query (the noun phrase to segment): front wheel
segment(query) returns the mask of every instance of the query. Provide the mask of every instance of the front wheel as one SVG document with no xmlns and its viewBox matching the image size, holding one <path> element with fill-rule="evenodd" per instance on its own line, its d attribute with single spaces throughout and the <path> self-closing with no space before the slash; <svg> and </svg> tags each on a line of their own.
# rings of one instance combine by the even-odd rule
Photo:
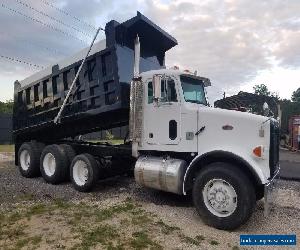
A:
<svg viewBox="0 0 300 250">
<path fill-rule="evenodd" d="M 73 160 L 71 164 L 70 170 L 70 174 L 71 180 L 75 189 L 81 192 L 87 192 L 91 190 L 98 180 L 99 178 L 99 166 L 95 159 L 92 155 L 88 154 L 81 154 L 76 156 Z"/>
<path fill-rule="evenodd" d="M 238 168 L 235 166 L 227 163 L 217 162 L 209 165 L 197 175 L 193 188 L 193 200 L 196 208 L 199 214 L 205 223 L 218 229 L 229 230 L 235 229 L 245 223 L 250 217 L 253 211 L 256 201 L 256 197 L 254 188 L 248 177 Z"/>
</svg>

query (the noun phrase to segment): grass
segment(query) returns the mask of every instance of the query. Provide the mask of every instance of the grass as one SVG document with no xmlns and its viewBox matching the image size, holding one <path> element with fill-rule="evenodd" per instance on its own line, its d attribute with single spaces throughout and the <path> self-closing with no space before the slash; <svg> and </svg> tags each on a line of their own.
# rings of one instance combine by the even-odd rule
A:
<svg viewBox="0 0 300 250">
<path fill-rule="evenodd" d="M 13 212 L 9 214 L 8 217 L 7 221 L 9 224 L 13 224 L 22 218 L 22 214 L 18 212 Z"/>
<path fill-rule="evenodd" d="M 179 237 L 183 240 L 182 241 L 188 244 L 193 245 L 199 246 L 205 239 L 205 237 L 201 235 L 198 235 L 194 238 L 187 236 L 181 233 L 179 233 Z M 216 243 L 215 245 L 217 245 Z"/>
<path fill-rule="evenodd" d="M 96 212 L 96 215 L 97 221 L 101 221 L 106 220 L 112 217 L 113 215 L 124 212 L 127 212 L 134 209 L 134 206 L 131 202 L 127 201 L 125 203 L 120 205 L 116 205 L 106 209 L 101 210 L 98 212 Z"/>
<path fill-rule="evenodd" d="M 16 244 L 15 249 L 22 249 L 24 247 L 29 245 L 30 242 L 33 246 L 37 246 L 42 240 L 42 238 L 39 234 L 38 236 L 28 237 L 23 239 L 19 239 Z"/>
<path fill-rule="evenodd" d="M 105 225 L 100 225 L 96 227 L 96 228 L 86 232 L 84 232 L 80 246 L 81 249 L 89 249 L 95 246 L 100 243 L 101 244 L 105 246 L 107 246 L 112 243 L 113 240 L 119 236 L 117 229 L 109 225 L 103 224 Z"/>
<path fill-rule="evenodd" d="M 201 235 L 198 235 L 194 238 L 198 241 L 200 242 L 206 239 L 205 238 L 205 237 Z"/>
<path fill-rule="evenodd" d="M 34 215 L 39 215 L 44 213 L 48 211 L 50 209 L 44 204 L 37 204 L 33 206 L 32 206 L 26 214 L 27 218 L 29 218 L 29 219 Z"/>
<path fill-rule="evenodd" d="M 140 213 L 142 214 L 133 216 L 132 217 L 131 221 L 133 225 L 137 225 L 141 226 L 146 225 L 153 222 L 153 221 L 146 213 L 142 212 Z"/>
<path fill-rule="evenodd" d="M 157 222 L 155 223 L 160 226 L 162 233 L 166 234 L 166 235 L 170 234 L 175 231 L 178 230 L 179 230 L 181 229 L 175 226 L 170 226 L 165 223 L 161 220 L 160 220 Z"/>
<path fill-rule="evenodd" d="M 29 238 L 25 238 L 23 239 L 19 239 L 16 244 L 15 249 L 21 249 L 29 244 L 30 240 Z"/>
<path fill-rule="evenodd" d="M 215 240 L 211 240 L 210 243 L 212 245 L 219 245 L 219 242 Z"/>
<path fill-rule="evenodd" d="M 184 242 L 188 244 L 193 245 L 199 246 L 201 242 L 196 239 L 193 238 L 182 234 L 179 234 L 179 236 L 182 240 Z"/>
<path fill-rule="evenodd" d="M 55 199 L 54 202 L 56 208 L 65 210 L 66 209 L 70 208 L 71 206 L 71 204 L 67 202 L 62 199 Z"/>
<path fill-rule="evenodd" d="M 16 238 L 19 238 L 26 235 L 25 230 L 26 226 L 24 225 L 19 225 L 16 227 L 12 227 L 11 225 L 7 225 L 4 227 L 3 225 L 3 228 L 0 228 L 0 240 L 8 240 L 6 239 L 12 240 Z M 0 248 L 1 250 L 1 246 L 0 244 Z"/>
<path fill-rule="evenodd" d="M 14 145 L 0 145 L 0 152 L 14 152 Z"/>
<path fill-rule="evenodd" d="M 139 205 L 128 199 L 111 206 L 104 208 L 100 208 L 98 204 L 78 203 L 67 202 L 61 199 L 57 199 L 50 202 L 41 202 L 35 201 L 33 204 L 31 195 L 26 193 L 23 197 L 24 201 L 9 211 L 0 211 L 0 249 L 24 249 L 45 248 L 43 247 L 61 249 L 81 249 L 85 250 L 98 248 L 111 250 L 134 249 L 163 249 L 165 243 L 165 239 L 170 239 L 200 248 L 203 243 L 214 245 L 220 245 L 217 241 L 210 239 L 205 240 L 204 235 L 197 235 L 194 237 L 186 236 L 181 229 L 173 225 L 170 225 L 157 217 L 155 214 L 148 212 Z M 30 225 L 40 223 L 47 220 L 47 225 L 42 226 L 41 230 L 37 232 L 28 230 Z M 51 225 L 55 225 L 60 222 L 60 231 L 57 235 L 55 231 L 51 231 Z"/>
<path fill-rule="evenodd" d="M 141 231 L 137 232 L 134 232 L 132 235 L 133 238 L 132 239 L 130 243 L 130 246 L 134 249 L 145 249 L 150 247 L 153 249 L 163 249 L 161 245 L 160 245 L 156 242 L 150 239 L 149 235 L 145 232 Z"/>
</svg>

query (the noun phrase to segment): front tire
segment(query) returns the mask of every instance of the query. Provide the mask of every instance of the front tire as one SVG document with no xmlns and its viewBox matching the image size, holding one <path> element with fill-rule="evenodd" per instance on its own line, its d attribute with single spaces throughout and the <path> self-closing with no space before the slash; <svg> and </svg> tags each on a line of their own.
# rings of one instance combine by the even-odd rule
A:
<svg viewBox="0 0 300 250">
<path fill-rule="evenodd" d="M 238 168 L 232 164 L 217 162 L 209 165 L 197 175 L 193 188 L 193 200 L 197 211 L 205 223 L 216 228 L 226 230 L 232 230 L 242 225 L 249 219 L 253 212 L 256 201 L 256 197 L 254 188 L 248 177 Z"/>
<path fill-rule="evenodd" d="M 54 145 L 49 145 L 45 147 L 42 153 L 40 160 L 40 170 L 42 175 L 46 182 L 53 184 L 57 184 L 61 182 L 66 180 L 68 171 L 69 163 L 68 158 L 65 152 L 59 145 L 53 144 Z"/>
<path fill-rule="evenodd" d="M 87 192 L 91 190 L 95 185 L 97 182 L 99 178 L 99 168 L 98 164 L 93 156 L 89 154 L 80 154 L 75 157 L 72 162 L 70 169 L 70 174 L 71 180 L 75 189 L 78 191 L 83 192 Z"/>
</svg>

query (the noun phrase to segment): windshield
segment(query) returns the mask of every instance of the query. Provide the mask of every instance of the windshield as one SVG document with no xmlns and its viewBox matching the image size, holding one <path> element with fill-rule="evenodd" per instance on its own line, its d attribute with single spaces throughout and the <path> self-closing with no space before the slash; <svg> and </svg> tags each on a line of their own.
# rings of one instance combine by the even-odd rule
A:
<svg viewBox="0 0 300 250">
<path fill-rule="evenodd" d="M 203 83 L 201 80 L 195 79 L 185 76 L 181 75 L 180 78 L 183 91 L 184 95 L 185 101 L 188 102 L 194 103 L 207 105 L 207 101 L 206 101 Z"/>
</svg>

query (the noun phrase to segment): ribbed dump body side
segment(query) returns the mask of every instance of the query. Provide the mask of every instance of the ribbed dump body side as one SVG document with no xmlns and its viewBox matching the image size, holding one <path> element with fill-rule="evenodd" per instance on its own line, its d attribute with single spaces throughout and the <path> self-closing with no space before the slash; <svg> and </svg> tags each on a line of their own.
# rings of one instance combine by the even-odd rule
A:
<svg viewBox="0 0 300 250">
<path fill-rule="evenodd" d="M 55 66 L 52 74 L 43 78 L 38 81 L 24 87 L 17 91 L 15 99 L 16 103 L 14 111 L 14 132 L 16 136 L 43 137 L 58 138 L 72 136 L 88 132 L 95 129 L 111 127 L 125 124 L 127 119 L 121 119 L 122 115 L 128 108 L 126 97 L 128 91 L 126 85 L 120 86 L 118 78 L 116 52 L 115 48 L 111 47 L 89 56 L 86 64 L 81 72 L 63 113 L 61 124 L 56 125 L 52 122 L 59 110 L 80 65 L 80 61 L 64 68 L 60 70 L 55 71 Z M 119 114 L 118 119 L 112 119 L 109 121 L 105 114 L 116 110 Z M 111 112 L 110 117 L 115 118 Z M 105 118 L 105 122 L 101 121 Z"/>
<path fill-rule="evenodd" d="M 62 115 L 60 124 L 55 125 L 53 121 L 67 94 L 77 71 L 84 56 L 84 52 L 75 55 L 69 60 L 65 60 L 22 81 L 15 81 L 13 125 L 13 130 L 15 141 L 37 140 L 42 141 L 55 140 L 119 126 L 127 125 L 129 121 L 129 106 L 130 82 L 133 76 L 133 43 L 137 33 L 141 38 L 141 46 L 145 45 L 141 52 L 141 71 L 145 71 L 164 67 L 164 57 L 166 51 L 177 44 L 176 40 L 138 12 L 136 16 L 121 24 L 115 21 L 108 22 L 105 28 L 106 40 L 99 43 L 88 58 L 72 91 L 69 99 Z M 156 45 L 148 41 L 150 37 L 162 40 Z"/>
</svg>

